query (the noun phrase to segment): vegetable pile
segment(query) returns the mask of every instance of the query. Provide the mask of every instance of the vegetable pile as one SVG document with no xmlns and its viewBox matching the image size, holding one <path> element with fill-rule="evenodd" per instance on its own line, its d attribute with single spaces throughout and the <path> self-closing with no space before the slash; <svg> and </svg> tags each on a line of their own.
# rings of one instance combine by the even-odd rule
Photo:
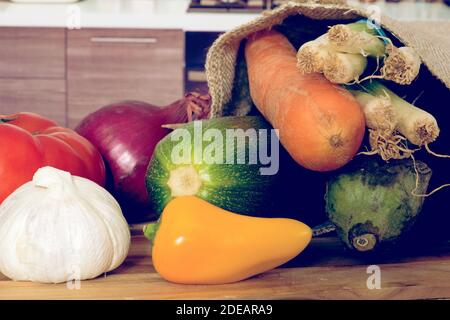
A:
<svg viewBox="0 0 450 320">
<path fill-rule="evenodd" d="M 404 98 L 400 87 L 409 88 L 420 75 L 421 61 L 412 48 L 400 46 L 380 29 L 363 20 L 352 23 L 332 25 L 325 34 L 315 34 L 313 40 L 293 44 L 283 32 L 274 29 L 259 31 L 249 36 L 241 48 L 245 60 L 246 74 L 238 73 L 252 100 L 245 109 L 256 107 L 257 116 L 240 116 L 209 119 L 210 96 L 192 93 L 166 107 L 158 107 L 144 102 L 130 101 L 116 103 L 102 108 L 85 118 L 74 131 L 56 126 L 54 122 L 34 114 L 24 113 L 0 117 L 0 146 L 6 149 L 0 156 L 0 271 L 12 279 L 51 283 L 94 278 L 117 267 L 125 260 L 130 244 L 130 235 L 127 223 L 158 218 L 144 228 L 144 234 L 151 241 L 153 265 L 158 273 L 168 281 L 186 284 L 220 284 L 240 281 L 280 266 L 302 253 L 313 237 L 335 230 L 343 245 L 351 251 L 364 254 L 390 250 L 414 227 L 427 198 L 448 184 L 428 192 L 432 171 L 418 151 L 424 147 L 428 156 L 449 157 L 432 152 L 429 145 L 439 139 L 440 129 L 428 106 L 419 107 Z M 318 216 L 305 189 L 313 189 L 314 184 L 322 187 L 319 199 L 326 223 L 312 229 L 299 220 L 309 223 L 305 216 Z"/>
<path fill-rule="evenodd" d="M 359 149 L 364 133 L 364 116 L 357 102 L 351 94 L 344 89 L 332 84 L 318 73 L 302 75 L 296 67 L 297 61 L 294 48 L 282 34 L 272 30 L 260 32 L 251 36 L 246 43 L 245 54 L 248 70 L 250 93 L 255 104 L 259 110 L 275 129 L 279 129 L 280 141 L 293 158 L 300 164 L 306 168 L 317 171 L 328 171 L 337 169 L 348 163 Z"/>
<path fill-rule="evenodd" d="M 436 119 L 426 111 L 409 103 L 390 90 L 385 85 L 373 79 L 381 79 L 401 85 L 410 85 L 420 73 L 421 59 L 411 47 L 396 47 L 390 38 L 386 37 L 382 30 L 367 20 L 362 20 L 355 23 L 332 25 L 327 32 L 316 39 L 305 43 L 299 48 L 297 55 L 297 66 L 301 74 L 321 73 L 332 83 L 345 84 L 347 89 L 353 94 L 360 104 L 366 119 L 366 124 L 369 129 L 371 153 L 380 155 L 384 160 L 409 158 L 416 150 L 408 147 L 407 141 L 419 147 L 425 146 L 429 150 L 428 144 L 436 140 L 439 134 L 439 129 Z M 368 75 L 362 78 L 363 73 L 367 73 L 368 59 L 376 59 L 376 68 Z"/>
<path fill-rule="evenodd" d="M 224 209 L 243 214 L 270 214 L 270 210 L 274 210 L 273 198 L 268 196 L 276 192 L 278 174 L 264 175 L 260 172 L 270 164 L 263 164 L 259 158 L 252 165 L 247 162 L 227 164 L 227 156 L 231 155 L 233 160 L 237 161 L 242 155 L 242 160 L 252 152 L 258 152 L 257 148 L 267 147 L 267 156 L 277 153 L 278 149 L 270 150 L 272 145 L 278 148 L 278 140 L 271 131 L 271 127 L 262 117 L 227 117 L 201 121 L 201 130 L 197 130 L 197 123 L 192 123 L 182 127 L 184 131 L 177 131 L 167 136 L 159 142 L 149 165 L 147 175 L 147 187 L 153 211 L 160 215 L 171 199 L 180 196 L 196 196 Z M 226 131 L 231 128 L 241 129 L 243 133 L 248 130 L 266 130 L 267 135 L 262 138 L 255 135 L 248 134 L 248 142 L 240 143 L 237 135 L 235 145 L 225 143 L 220 148 L 223 154 L 215 154 L 211 148 L 212 144 L 205 142 L 200 146 L 196 144 L 197 138 L 203 139 L 212 132 L 226 138 Z M 171 155 L 181 141 L 178 132 L 188 134 L 186 160 L 180 163 L 173 162 Z M 195 159 L 199 154 L 202 155 L 201 159 Z M 275 138 L 276 144 L 270 143 Z M 251 147 L 256 147 L 253 151 Z M 196 133 L 199 137 L 195 137 Z"/>
<path fill-rule="evenodd" d="M 380 75 L 373 75 L 363 80 L 375 78 L 389 80 L 402 85 L 410 84 L 418 76 L 421 62 L 419 57 L 411 47 L 395 47 L 390 39 L 386 37 L 380 29 L 368 21 L 364 20 L 354 23 L 333 25 L 327 32 L 316 39 L 305 43 L 301 46 L 297 53 L 298 67 L 301 73 L 306 74 L 317 72 L 322 74 L 333 83 L 343 84 L 355 81 L 359 82 L 359 78 L 366 69 L 368 56 L 377 59 L 377 66 L 383 58 L 383 65 L 380 70 Z"/>
<path fill-rule="evenodd" d="M 105 160 L 108 171 L 108 181 L 107 188 L 118 200 L 124 210 L 128 222 L 137 222 L 144 221 L 152 216 L 145 184 L 145 176 L 147 167 L 156 145 L 171 130 L 161 127 L 166 124 L 178 123 L 205 118 L 209 112 L 210 96 L 196 93 L 188 93 L 185 97 L 165 107 L 160 107 L 138 101 L 125 101 L 106 106 L 89 115 L 77 126 L 76 131 L 96 146 Z"/>
</svg>

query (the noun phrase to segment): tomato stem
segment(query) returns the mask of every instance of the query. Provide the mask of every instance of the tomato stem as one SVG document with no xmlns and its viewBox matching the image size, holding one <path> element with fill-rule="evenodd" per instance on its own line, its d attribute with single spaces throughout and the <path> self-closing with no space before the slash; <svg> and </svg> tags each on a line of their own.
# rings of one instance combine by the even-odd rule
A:
<svg viewBox="0 0 450 320">
<path fill-rule="evenodd" d="M 5 118 L 0 118 L 0 124 L 7 123 L 15 120 L 18 118 L 9 118 L 11 119 Z"/>
</svg>

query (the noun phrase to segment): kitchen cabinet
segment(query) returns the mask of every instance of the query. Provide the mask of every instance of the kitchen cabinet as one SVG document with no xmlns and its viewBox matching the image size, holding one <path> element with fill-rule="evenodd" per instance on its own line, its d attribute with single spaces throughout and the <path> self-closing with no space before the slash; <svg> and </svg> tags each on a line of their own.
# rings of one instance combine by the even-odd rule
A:
<svg viewBox="0 0 450 320">
<path fill-rule="evenodd" d="M 36 112 L 48 117 L 64 125 L 66 124 L 65 67 L 65 30 L 48 28 L 0 28 L 0 114 L 6 114 L 24 111 Z"/>
<path fill-rule="evenodd" d="M 73 127 L 86 115 L 104 105 L 123 100 L 143 100 L 159 105 L 165 105 L 180 98 L 183 93 L 184 33 L 180 30 L 106 29 L 84 29 L 68 31 L 67 51 L 68 111 L 68 126 Z"/>
<path fill-rule="evenodd" d="M 54 78 L 63 79 L 65 76 L 65 29 L 40 28 L 0 28 L 0 78 Z"/>
<path fill-rule="evenodd" d="M 0 29 L 0 114 L 7 114 L 22 111 L 36 112 L 72 128 L 86 115 L 107 104 L 124 100 L 141 100 L 160 105 L 165 105 L 180 98 L 184 91 L 184 34 L 182 30 L 138 29 L 108 29 L 104 28 L 73 30 L 67 30 L 63 28 L 39 28 L 5 27 Z"/>
<path fill-rule="evenodd" d="M 61 79 L 0 79 L 0 114 L 11 114 L 23 111 L 34 112 L 49 118 L 62 125 L 66 125 L 66 101 L 65 80 Z"/>
</svg>

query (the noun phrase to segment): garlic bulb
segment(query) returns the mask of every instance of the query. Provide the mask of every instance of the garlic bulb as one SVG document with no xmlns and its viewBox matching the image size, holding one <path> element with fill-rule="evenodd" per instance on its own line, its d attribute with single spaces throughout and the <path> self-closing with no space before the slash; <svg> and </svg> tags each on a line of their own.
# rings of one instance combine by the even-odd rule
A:
<svg viewBox="0 0 450 320">
<path fill-rule="evenodd" d="M 0 272 L 14 280 L 27 280 L 44 283 L 59 283 L 69 281 L 90 279 L 117 268 L 126 258 L 130 243 L 130 231 L 117 202 L 106 190 L 91 181 L 51 167 L 43 167 L 36 172 L 32 180 L 19 188 L 8 197 L 0 206 Z"/>
</svg>

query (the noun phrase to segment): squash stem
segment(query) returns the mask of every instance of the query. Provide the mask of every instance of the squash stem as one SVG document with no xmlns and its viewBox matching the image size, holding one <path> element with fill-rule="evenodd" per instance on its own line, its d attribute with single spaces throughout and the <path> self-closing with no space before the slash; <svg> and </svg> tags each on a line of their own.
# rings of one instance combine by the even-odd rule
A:
<svg viewBox="0 0 450 320">
<path fill-rule="evenodd" d="M 358 251 L 361 252 L 369 251 L 374 249 L 377 243 L 377 239 L 375 235 L 370 233 L 365 233 L 367 234 L 364 234 L 354 238 L 352 242 L 353 247 Z"/>
<path fill-rule="evenodd" d="M 199 191 L 202 186 L 202 181 L 198 172 L 192 165 L 187 166 L 179 167 L 173 170 L 171 170 L 167 184 L 171 191 L 171 196 L 183 196 L 196 195 Z"/>
</svg>

